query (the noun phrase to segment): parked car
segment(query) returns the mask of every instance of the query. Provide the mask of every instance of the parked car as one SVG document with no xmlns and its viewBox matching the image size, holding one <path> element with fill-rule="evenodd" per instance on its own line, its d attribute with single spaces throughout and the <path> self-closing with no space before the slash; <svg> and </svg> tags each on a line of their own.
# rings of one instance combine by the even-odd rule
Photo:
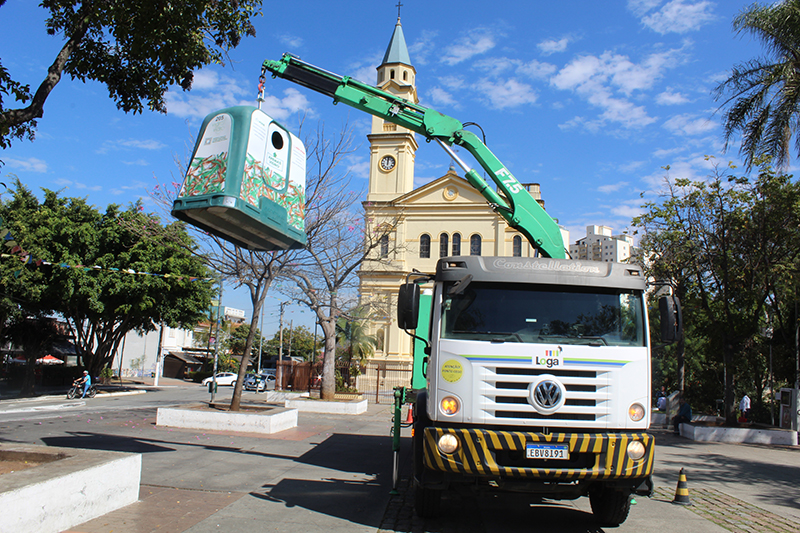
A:
<svg viewBox="0 0 800 533">
<path fill-rule="evenodd" d="M 238 376 L 237 374 L 229 372 L 222 372 L 216 374 L 216 379 L 218 386 L 233 386 L 237 380 Z M 206 386 L 213 380 L 213 376 L 203 379 L 202 384 Z"/>
<path fill-rule="evenodd" d="M 274 389 L 274 385 L 277 380 L 273 374 L 263 373 L 259 375 L 255 374 L 248 374 L 245 379 L 244 384 L 244 389 L 250 391 L 262 392 L 268 389 Z"/>
</svg>

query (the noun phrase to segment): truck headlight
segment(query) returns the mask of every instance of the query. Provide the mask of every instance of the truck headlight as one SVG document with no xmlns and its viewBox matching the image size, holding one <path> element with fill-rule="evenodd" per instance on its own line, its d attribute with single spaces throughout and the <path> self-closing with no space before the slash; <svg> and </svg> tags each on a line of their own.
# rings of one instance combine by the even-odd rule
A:
<svg viewBox="0 0 800 533">
<path fill-rule="evenodd" d="M 452 396 L 446 396 L 441 400 L 440 404 L 440 408 L 443 414 L 448 416 L 452 416 L 456 414 L 460 409 L 460 405 L 458 399 Z"/>
<path fill-rule="evenodd" d="M 645 414 L 645 410 L 642 405 L 638 403 L 633 403 L 629 408 L 628 413 L 631 420 L 635 422 L 638 422 L 643 419 Z"/>
<path fill-rule="evenodd" d="M 630 459 L 634 461 L 637 461 L 643 458 L 645 454 L 645 447 L 641 441 L 633 441 L 628 444 L 627 449 L 627 453 Z"/>
<path fill-rule="evenodd" d="M 455 435 L 447 433 L 441 436 L 438 441 L 437 445 L 440 451 L 444 454 L 448 455 L 453 453 L 457 450 L 459 446 L 459 442 Z"/>
</svg>

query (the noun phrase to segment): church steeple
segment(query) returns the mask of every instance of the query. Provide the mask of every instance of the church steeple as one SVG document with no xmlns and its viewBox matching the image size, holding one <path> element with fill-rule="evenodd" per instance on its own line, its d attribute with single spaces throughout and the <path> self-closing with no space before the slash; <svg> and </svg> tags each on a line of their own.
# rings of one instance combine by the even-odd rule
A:
<svg viewBox="0 0 800 533">
<path fill-rule="evenodd" d="M 368 202 L 387 202 L 412 190 L 414 182 L 414 158 L 418 145 L 412 132 L 373 115 L 371 133 L 368 137 L 370 143 L 371 157 L 369 185 L 367 198 Z M 382 62 L 377 68 L 377 87 L 402 99 L 415 103 L 419 103 L 415 83 L 416 72 L 411 63 L 399 15 L 399 7 L 403 4 L 398 4 L 398 17 L 393 33 Z"/>
<path fill-rule="evenodd" d="M 399 63 L 411 66 L 410 59 L 402 28 L 401 22 L 398 15 L 396 26 L 382 62 L 382 65 L 392 63 Z"/>
</svg>

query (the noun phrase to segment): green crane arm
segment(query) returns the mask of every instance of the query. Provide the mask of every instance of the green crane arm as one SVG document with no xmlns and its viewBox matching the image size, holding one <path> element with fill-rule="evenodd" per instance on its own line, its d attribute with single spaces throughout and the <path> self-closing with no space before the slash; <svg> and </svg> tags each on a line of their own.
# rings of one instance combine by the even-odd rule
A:
<svg viewBox="0 0 800 533">
<path fill-rule="evenodd" d="M 265 60 L 261 73 L 268 71 L 275 77 L 283 78 L 333 98 L 334 103 L 341 102 L 393 123 L 438 142 L 464 170 L 466 180 L 487 199 L 490 206 L 507 221 L 510 226 L 521 232 L 543 256 L 555 258 L 565 258 L 565 248 L 559 227 L 513 175 L 473 132 L 465 130 L 462 123 L 456 119 L 411 102 L 349 77 L 337 75 L 305 62 L 290 54 L 284 54 L 280 61 Z M 503 194 L 498 194 L 478 173 L 463 162 L 452 149 L 452 145 L 463 147 L 477 160 Z"/>
</svg>

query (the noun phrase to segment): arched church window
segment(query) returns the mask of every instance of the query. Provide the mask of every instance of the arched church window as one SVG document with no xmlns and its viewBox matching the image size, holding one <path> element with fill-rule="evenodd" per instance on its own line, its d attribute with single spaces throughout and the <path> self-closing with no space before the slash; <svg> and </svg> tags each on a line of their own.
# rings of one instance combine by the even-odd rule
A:
<svg viewBox="0 0 800 533">
<path fill-rule="evenodd" d="M 392 70 L 390 70 L 390 79 L 395 79 L 395 72 L 392 68 Z"/>
<path fill-rule="evenodd" d="M 457 256 L 461 255 L 461 237 L 460 233 L 454 233 L 452 237 L 452 255 Z"/>
<path fill-rule="evenodd" d="M 408 72 L 405 72 L 404 70 L 403 75 L 403 80 L 406 81 L 408 80 Z"/>
<path fill-rule="evenodd" d="M 440 236 L 440 249 L 439 253 L 440 257 L 445 257 L 448 255 L 449 245 L 449 235 L 443 232 Z"/>
<path fill-rule="evenodd" d="M 513 239 L 513 246 L 512 255 L 515 257 L 521 257 L 522 248 L 522 244 L 521 237 L 519 236 L 514 236 Z"/>
<path fill-rule="evenodd" d="M 470 239 L 470 255 L 477 256 L 481 256 L 481 238 L 478 234 L 473 234 Z"/>
<path fill-rule="evenodd" d="M 430 258 L 430 251 L 431 237 L 427 234 L 423 234 L 420 238 L 420 247 L 419 258 Z"/>
</svg>

